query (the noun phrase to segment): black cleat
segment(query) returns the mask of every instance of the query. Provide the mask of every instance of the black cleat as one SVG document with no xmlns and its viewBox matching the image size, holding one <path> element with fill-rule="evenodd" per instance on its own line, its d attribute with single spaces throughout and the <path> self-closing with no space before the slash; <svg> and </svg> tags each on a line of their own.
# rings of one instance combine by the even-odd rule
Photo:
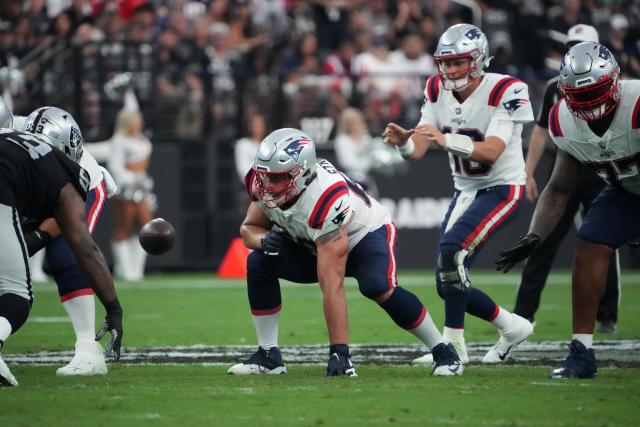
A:
<svg viewBox="0 0 640 427">
<path fill-rule="evenodd" d="M 286 374 L 287 371 L 284 365 L 280 351 L 277 347 L 272 347 L 267 351 L 261 347 L 259 347 L 257 352 L 244 362 L 235 365 L 228 369 L 227 373 L 230 374 L 242 375 L 261 374 L 270 374 L 274 375 L 282 374 Z"/>
<path fill-rule="evenodd" d="M 550 374 L 550 378 L 554 379 L 577 378 L 582 378 L 586 379 L 595 377 L 597 373 L 596 359 L 593 349 L 588 349 L 579 341 L 575 339 L 570 342 L 569 348 L 570 352 L 568 356 L 562 364 L 562 367 L 553 370 Z"/>
</svg>

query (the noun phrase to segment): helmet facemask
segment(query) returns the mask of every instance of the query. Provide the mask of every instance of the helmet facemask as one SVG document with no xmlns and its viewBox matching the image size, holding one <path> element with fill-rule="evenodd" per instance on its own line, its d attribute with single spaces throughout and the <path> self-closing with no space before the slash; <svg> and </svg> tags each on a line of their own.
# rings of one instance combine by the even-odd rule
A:
<svg viewBox="0 0 640 427">
<path fill-rule="evenodd" d="M 613 111 L 620 101 L 620 84 L 618 71 L 614 70 L 610 75 L 606 75 L 602 77 L 595 83 L 578 87 L 573 87 L 567 84 L 559 84 L 559 87 L 565 99 L 567 106 L 573 115 L 586 121 L 596 121 L 606 116 Z"/>
<path fill-rule="evenodd" d="M 264 204 L 267 208 L 276 208 L 282 206 L 293 199 L 301 193 L 305 186 L 301 181 L 305 181 L 302 177 L 302 169 L 297 165 L 286 171 L 273 172 L 261 170 L 254 165 L 254 170 L 256 174 L 255 182 L 258 197 Z"/>
<path fill-rule="evenodd" d="M 481 74 L 478 70 L 478 66 L 477 61 L 481 54 L 480 49 L 476 49 L 470 52 L 461 54 L 451 54 L 435 55 L 435 61 L 438 68 L 438 72 L 443 83 L 443 86 L 446 90 L 461 91 L 467 88 L 474 81 L 479 78 Z M 460 60 L 467 60 L 468 67 L 468 71 L 462 78 L 456 79 L 450 79 L 447 75 L 447 63 L 451 61 L 457 61 Z"/>
</svg>

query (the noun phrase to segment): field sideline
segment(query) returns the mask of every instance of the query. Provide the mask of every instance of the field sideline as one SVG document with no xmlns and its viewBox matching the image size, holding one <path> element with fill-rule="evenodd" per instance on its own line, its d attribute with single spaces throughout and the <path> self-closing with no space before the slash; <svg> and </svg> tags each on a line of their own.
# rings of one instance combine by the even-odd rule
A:
<svg viewBox="0 0 640 427">
<path fill-rule="evenodd" d="M 519 363 L 492 368 L 472 363 L 461 378 L 432 378 L 428 369 L 408 366 L 410 359 L 424 350 L 411 335 L 397 328 L 381 309 L 359 294 L 355 281 L 346 280 L 352 346 L 359 377 L 355 379 L 329 379 L 323 376 L 327 338 L 318 286 L 283 283 L 280 342 L 290 372 L 287 376 L 240 378 L 225 375 L 227 366 L 254 349 L 255 341 L 243 280 L 218 280 L 214 275 L 198 274 L 149 275 L 142 283 L 117 283 L 125 312 L 124 363 L 111 364 L 109 376 L 94 378 L 57 378 L 54 370 L 70 358 L 74 338 L 53 284 L 36 284 L 36 299 L 29 322 L 7 342 L 2 352 L 20 383 L 20 388 L 0 388 L 0 426 L 73 426 L 204 425 L 208 426 L 429 425 L 503 425 L 526 426 L 553 425 L 637 425 L 637 409 L 640 404 L 640 331 L 637 327 L 640 310 L 640 272 L 625 272 L 622 277 L 622 297 L 618 334 L 596 336 L 601 364 L 598 378 L 588 381 L 551 381 L 545 376 L 563 355 L 570 332 L 570 275 L 566 272 L 552 273 L 537 318 L 536 332 L 530 341 L 516 355 Z M 435 292 L 431 272 L 404 272 L 399 275 L 400 284 L 415 292 L 427 306 L 438 326 L 443 322 L 443 304 Z M 513 305 L 519 274 L 474 273 L 473 282 L 510 310 Z M 490 325 L 469 318 L 466 332 L 473 363 L 498 336 Z"/>
</svg>

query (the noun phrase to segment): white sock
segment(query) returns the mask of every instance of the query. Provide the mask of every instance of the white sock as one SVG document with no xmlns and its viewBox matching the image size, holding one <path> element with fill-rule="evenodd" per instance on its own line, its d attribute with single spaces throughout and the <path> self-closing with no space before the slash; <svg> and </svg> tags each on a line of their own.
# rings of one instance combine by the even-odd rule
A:
<svg viewBox="0 0 640 427">
<path fill-rule="evenodd" d="M 437 345 L 445 341 L 433 321 L 429 313 L 427 312 L 425 317 L 421 323 L 416 328 L 408 330 L 410 332 L 431 349 Z"/>
<path fill-rule="evenodd" d="M 501 331 L 503 331 L 510 326 L 513 318 L 510 312 L 502 307 L 497 305 L 498 311 L 498 315 L 491 322 L 495 327 Z"/>
<path fill-rule="evenodd" d="M 278 334 L 279 312 L 267 315 L 258 315 L 260 316 L 253 315 L 253 321 L 258 340 L 258 345 L 264 349 L 267 350 L 273 347 L 278 347 Z"/>
<path fill-rule="evenodd" d="M 593 334 L 573 334 L 571 338 L 579 341 L 588 349 L 592 348 L 593 344 Z"/>
<path fill-rule="evenodd" d="M 63 305 L 67 312 L 72 323 L 76 336 L 77 342 L 94 341 L 95 335 L 95 303 L 93 295 L 82 295 L 68 300 L 63 303 Z"/>
<path fill-rule="evenodd" d="M 11 324 L 9 322 L 5 317 L 0 317 L 0 341 L 5 342 L 11 334 L 12 330 Z"/>
<path fill-rule="evenodd" d="M 146 260 L 147 254 L 144 250 L 140 244 L 137 236 L 133 236 L 126 240 L 129 249 L 131 270 L 133 277 L 137 280 L 141 280 L 144 276 L 144 271 Z"/>
<path fill-rule="evenodd" d="M 443 330 L 443 337 L 447 342 L 462 341 L 464 340 L 464 329 L 452 328 L 451 328 L 445 326 Z"/>
<path fill-rule="evenodd" d="M 30 273 L 32 281 L 37 282 L 43 282 L 47 281 L 48 277 L 43 270 L 43 266 L 45 255 L 45 251 L 46 250 L 42 249 L 29 258 Z"/>
</svg>

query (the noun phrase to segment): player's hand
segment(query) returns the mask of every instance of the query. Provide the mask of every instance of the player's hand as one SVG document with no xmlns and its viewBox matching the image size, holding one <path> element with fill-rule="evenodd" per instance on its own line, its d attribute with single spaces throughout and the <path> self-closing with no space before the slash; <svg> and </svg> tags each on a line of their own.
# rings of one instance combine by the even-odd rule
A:
<svg viewBox="0 0 640 427">
<path fill-rule="evenodd" d="M 382 135 L 385 143 L 396 146 L 400 146 L 404 145 L 414 132 L 413 129 L 408 130 L 394 123 L 389 123 L 385 129 Z"/>
<path fill-rule="evenodd" d="M 272 230 L 270 230 L 261 241 L 261 246 L 262 250 L 266 255 L 275 256 L 279 254 L 281 248 L 285 238 L 283 233 Z"/>
<path fill-rule="evenodd" d="M 495 262 L 497 271 L 502 271 L 506 273 L 516 264 L 529 256 L 540 242 L 540 238 L 537 234 L 530 233 L 520 239 L 516 245 L 509 249 L 501 251 L 496 261 Z"/>
<path fill-rule="evenodd" d="M 117 300 L 105 306 L 107 313 L 105 318 L 94 340 L 99 341 L 105 336 L 108 331 L 111 335 L 111 338 L 105 350 L 105 356 L 110 357 L 112 354 L 116 362 L 120 359 L 122 339 L 123 335 L 123 324 L 122 326 L 123 311 Z"/>
<path fill-rule="evenodd" d="M 349 349 L 348 345 L 344 344 L 339 344 L 330 346 L 330 354 L 326 374 L 328 376 L 343 376 L 358 377 L 350 358 Z"/>
<path fill-rule="evenodd" d="M 426 124 L 422 124 L 415 128 L 415 135 L 422 135 L 426 137 L 429 143 L 436 143 L 442 149 L 446 144 L 445 138 L 443 134 L 436 128 L 432 126 Z"/>
<path fill-rule="evenodd" d="M 526 197 L 530 202 L 534 202 L 539 196 L 539 190 L 535 178 L 532 176 L 527 175 L 525 187 L 526 193 Z"/>
<path fill-rule="evenodd" d="M 38 229 L 36 229 L 24 234 L 24 238 L 28 254 L 30 258 L 32 256 L 40 250 L 44 248 L 53 240 L 50 234 L 45 231 Z"/>
</svg>

